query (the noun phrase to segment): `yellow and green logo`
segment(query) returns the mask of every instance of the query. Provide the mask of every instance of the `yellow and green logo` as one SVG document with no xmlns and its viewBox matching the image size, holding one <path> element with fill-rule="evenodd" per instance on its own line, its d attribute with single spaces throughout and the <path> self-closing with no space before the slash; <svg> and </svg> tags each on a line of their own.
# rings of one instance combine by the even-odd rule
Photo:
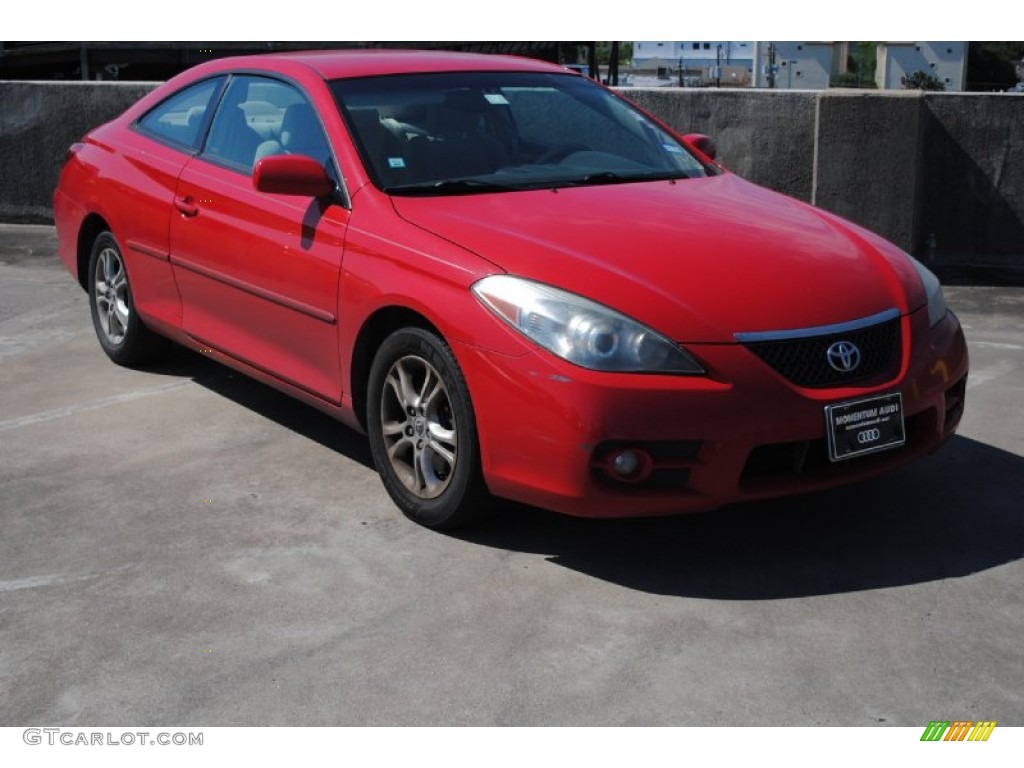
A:
<svg viewBox="0 0 1024 768">
<path fill-rule="evenodd" d="M 997 724 L 996 721 L 930 721 L 921 737 L 920 741 L 987 741 Z"/>
</svg>

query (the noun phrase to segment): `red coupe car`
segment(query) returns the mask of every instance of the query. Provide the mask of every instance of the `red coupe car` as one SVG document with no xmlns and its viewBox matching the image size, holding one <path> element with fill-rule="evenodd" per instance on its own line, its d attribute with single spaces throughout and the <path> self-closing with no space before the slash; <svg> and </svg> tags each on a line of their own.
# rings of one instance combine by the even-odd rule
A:
<svg viewBox="0 0 1024 768">
<path fill-rule="evenodd" d="M 54 198 L 60 257 L 88 293 L 99 343 L 114 363 L 137 366 L 161 352 L 167 339 L 211 352 L 218 360 L 301 399 L 367 435 L 384 486 L 405 515 L 437 529 L 463 523 L 486 506 L 488 493 L 580 516 L 629 516 L 683 512 L 850 483 L 936 450 L 954 431 L 962 414 L 968 363 L 964 337 L 934 275 L 896 246 L 834 215 L 744 181 L 718 165 L 707 137 L 682 136 L 611 91 L 563 67 L 517 58 L 445 53 L 363 51 L 299 53 L 215 60 L 176 77 L 72 147 Z"/>
</svg>

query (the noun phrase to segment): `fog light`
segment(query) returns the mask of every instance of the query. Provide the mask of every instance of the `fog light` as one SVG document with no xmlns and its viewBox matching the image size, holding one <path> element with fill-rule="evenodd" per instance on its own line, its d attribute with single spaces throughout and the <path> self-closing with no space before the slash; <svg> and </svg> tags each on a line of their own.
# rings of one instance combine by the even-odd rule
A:
<svg viewBox="0 0 1024 768">
<path fill-rule="evenodd" d="M 612 467 L 614 472 L 621 477 L 625 478 L 634 474 L 640 466 L 640 459 L 636 452 L 632 450 L 627 450 L 615 454 L 612 463 Z"/>
<path fill-rule="evenodd" d="M 606 454 L 602 462 L 604 472 L 612 479 L 623 482 L 632 483 L 641 482 L 649 477 L 653 468 L 653 460 L 647 452 L 638 448 L 621 448 Z"/>
</svg>

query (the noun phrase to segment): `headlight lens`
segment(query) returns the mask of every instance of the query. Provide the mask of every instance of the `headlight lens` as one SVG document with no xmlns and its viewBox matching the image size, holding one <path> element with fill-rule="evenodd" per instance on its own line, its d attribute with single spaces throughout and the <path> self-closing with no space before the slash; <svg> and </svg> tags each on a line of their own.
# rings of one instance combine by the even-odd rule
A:
<svg viewBox="0 0 1024 768">
<path fill-rule="evenodd" d="M 947 310 L 940 281 L 930 270 L 917 260 L 908 255 L 914 266 L 923 284 L 927 299 L 928 314 L 930 327 L 936 325 L 945 315 Z"/>
<path fill-rule="evenodd" d="M 471 289 L 481 302 L 520 333 L 559 357 L 582 367 L 601 371 L 700 374 L 705 371 L 685 350 L 656 332 L 607 307 L 579 296 L 547 285 L 508 275 L 495 275 L 480 280 Z"/>
</svg>

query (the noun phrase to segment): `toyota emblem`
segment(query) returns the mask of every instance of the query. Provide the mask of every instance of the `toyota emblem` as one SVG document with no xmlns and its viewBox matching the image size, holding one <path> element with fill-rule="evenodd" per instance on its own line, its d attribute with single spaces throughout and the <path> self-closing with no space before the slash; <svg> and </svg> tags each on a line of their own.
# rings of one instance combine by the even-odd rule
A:
<svg viewBox="0 0 1024 768">
<path fill-rule="evenodd" d="M 826 352 L 827 361 L 832 368 L 838 372 L 843 373 L 848 373 L 854 371 L 859 365 L 861 361 L 861 354 L 859 348 L 851 342 L 845 341 L 837 341 L 829 346 Z"/>
</svg>

